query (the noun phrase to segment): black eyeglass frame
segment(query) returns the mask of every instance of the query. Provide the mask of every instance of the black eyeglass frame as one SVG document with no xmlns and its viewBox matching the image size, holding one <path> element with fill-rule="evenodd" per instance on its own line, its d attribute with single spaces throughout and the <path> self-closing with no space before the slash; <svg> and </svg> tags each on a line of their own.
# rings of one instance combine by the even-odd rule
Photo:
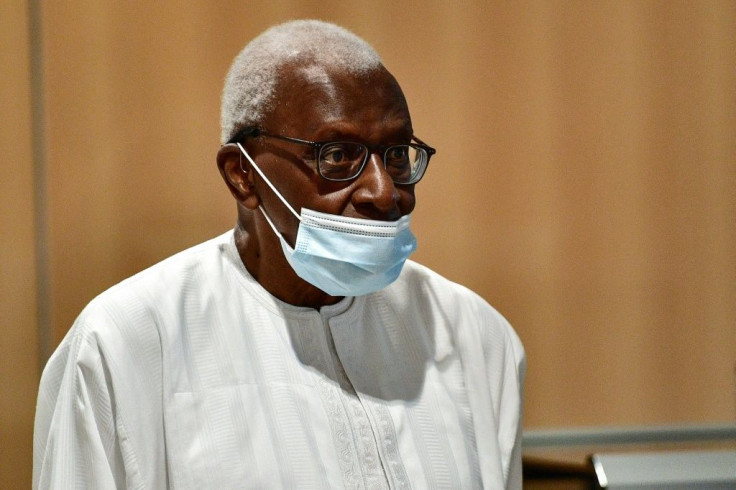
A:
<svg viewBox="0 0 736 490">
<path fill-rule="evenodd" d="M 394 182 L 401 185 L 410 185 L 418 183 L 426 172 L 431 157 L 437 151 L 412 134 L 411 139 L 415 143 L 410 143 L 390 145 L 369 145 L 365 143 L 356 141 L 338 140 L 321 141 L 317 142 L 279 135 L 267 133 L 256 127 L 246 127 L 237 132 L 229 141 L 229 143 L 235 143 L 247 138 L 268 137 L 298 144 L 306 145 L 312 147 L 315 151 L 317 163 L 316 167 L 319 175 L 326 180 L 338 182 L 350 181 L 356 178 L 362 173 L 370 155 L 376 153 L 382 156 L 382 160 L 385 166 L 387 152 L 391 149 L 400 146 L 410 146 L 414 148 L 425 152 L 426 156 L 426 161 L 423 166 L 414 178 L 408 182 Z M 322 147 L 338 143 L 345 143 L 358 144 L 364 146 L 367 151 L 360 166 L 355 175 L 347 178 L 335 178 L 325 176 L 322 172 L 318 160 Z"/>
</svg>

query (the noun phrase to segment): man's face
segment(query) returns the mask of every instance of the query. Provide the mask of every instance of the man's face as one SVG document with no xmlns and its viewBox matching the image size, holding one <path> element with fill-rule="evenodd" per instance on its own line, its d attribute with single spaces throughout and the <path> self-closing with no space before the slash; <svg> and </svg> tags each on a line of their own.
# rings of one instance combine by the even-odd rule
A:
<svg viewBox="0 0 736 490">
<path fill-rule="evenodd" d="M 385 145 L 409 142 L 412 132 L 411 122 L 406 102 L 396 80 L 383 68 L 361 78 L 319 66 L 287 68 L 285 80 L 277 89 L 277 108 L 264 122 L 261 129 L 268 133 L 314 141 L 339 140 L 364 142 L 370 145 Z M 350 182 L 331 182 L 320 177 L 314 167 L 314 150 L 310 147 L 271 138 L 256 138 L 247 141 L 247 148 L 259 166 L 287 201 L 299 212 L 302 207 L 332 214 L 379 220 L 394 220 L 413 211 L 415 202 L 413 185 L 395 185 L 388 175 L 382 161 L 383 155 L 371 154 L 362 173 Z M 290 244 L 294 246 L 298 221 L 260 178 L 256 180 L 256 190 L 266 211 Z"/>
</svg>

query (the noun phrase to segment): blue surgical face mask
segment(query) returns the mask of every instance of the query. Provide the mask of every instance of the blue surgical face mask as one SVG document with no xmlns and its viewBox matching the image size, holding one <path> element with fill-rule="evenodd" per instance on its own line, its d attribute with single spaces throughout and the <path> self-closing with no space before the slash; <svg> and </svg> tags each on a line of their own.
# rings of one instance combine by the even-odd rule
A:
<svg viewBox="0 0 736 490">
<path fill-rule="evenodd" d="M 263 208 L 259 207 L 270 226 L 279 238 L 285 257 L 299 277 L 332 296 L 359 296 L 382 289 L 397 279 L 407 258 L 416 248 L 416 239 L 410 229 L 410 215 L 405 216 L 393 222 L 353 218 L 323 213 L 302 207 L 300 216 L 283 197 L 250 157 L 243 147 L 238 143 L 240 150 L 260 176 L 300 222 L 295 247 L 291 247 L 277 229 Z"/>
</svg>

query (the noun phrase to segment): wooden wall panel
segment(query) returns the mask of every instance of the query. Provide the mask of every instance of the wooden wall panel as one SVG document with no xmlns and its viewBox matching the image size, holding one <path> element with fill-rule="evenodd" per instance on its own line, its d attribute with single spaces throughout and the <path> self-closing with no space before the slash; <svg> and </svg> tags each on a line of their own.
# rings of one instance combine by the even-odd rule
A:
<svg viewBox="0 0 736 490">
<path fill-rule="evenodd" d="M 526 427 L 733 421 L 736 414 L 734 367 L 736 363 L 736 107 L 736 6 L 731 2 L 487 2 L 470 3 L 461 8 L 447 2 L 221 2 L 216 10 L 210 2 L 94 2 L 45 4 L 52 309 L 56 342 L 62 337 L 84 304 L 104 288 L 176 251 L 226 230 L 234 223 L 234 208 L 213 164 L 219 136 L 219 91 L 230 61 L 245 42 L 271 24 L 293 17 L 321 17 L 343 24 L 375 45 L 406 91 L 417 134 L 439 150 L 419 188 L 414 223 L 420 244 L 416 259 L 479 292 L 512 321 L 526 345 L 529 359 Z"/>
<path fill-rule="evenodd" d="M 2 117 L 2 130 L 0 136 L 0 304 L 0 485 L 2 489 L 29 488 L 31 481 L 31 446 L 34 412 L 39 370 L 39 349 L 37 321 L 34 214 L 34 174 L 31 138 L 31 113 L 30 56 L 28 6 L 23 2 L 2 2 L 0 6 L 0 57 L 3 61 L 0 73 L 0 113 Z"/>
<path fill-rule="evenodd" d="M 0 296 L 3 331 L 0 358 L 4 382 L 0 396 L 0 487 L 23 488 L 30 482 L 31 429 L 38 373 L 38 310 L 49 309 L 54 346 L 84 305 L 101 290 L 174 252 L 228 229 L 234 222 L 234 208 L 213 164 L 219 136 L 219 91 L 230 61 L 246 41 L 269 25 L 293 17 L 320 17 L 345 25 L 374 44 L 407 93 L 417 133 L 440 150 L 418 192 L 414 224 L 420 243 L 416 259 L 479 292 L 511 320 L 526 344 L 529 362 L 525 427 L 733 422 L 736 415 L 736 95 L 736 5 L 728 1 L 690 2 L 471 2 L 460 8 L 448 2 L 222 1 L 215 9 L 210 2 L 83 2 L 42 4 L 48 187 L 43 212 L 49 215 L 49 230 L 34 230 L 34 172 L 32 159 L 29 6 L 23 1 L 0 6 L 0 53 L 5 61 L 0 77 L 2 241 Z M 47 232 L 50 292 L 37 305 L 36 236 Z"/>
</svg>

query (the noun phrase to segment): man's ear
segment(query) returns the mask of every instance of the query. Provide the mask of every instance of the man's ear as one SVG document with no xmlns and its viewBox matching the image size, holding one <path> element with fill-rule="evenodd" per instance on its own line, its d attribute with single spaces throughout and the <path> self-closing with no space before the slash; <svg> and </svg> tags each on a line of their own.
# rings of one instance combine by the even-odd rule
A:
<svg viewBox="0 0 736 490">
<path fill-rule="evenodd" d="M 231 193 L 235 199 L 248 209 L 256 209 L 260 203 L 260 199 L 256 193 L 253 178 L 253 173 L 248 161 L 243 157 L 241 152 L 236 144 L 226 144 L 220 148 L 217 154 L 217 161 L 218 167 L 223 178 Z"/>
</svg>

